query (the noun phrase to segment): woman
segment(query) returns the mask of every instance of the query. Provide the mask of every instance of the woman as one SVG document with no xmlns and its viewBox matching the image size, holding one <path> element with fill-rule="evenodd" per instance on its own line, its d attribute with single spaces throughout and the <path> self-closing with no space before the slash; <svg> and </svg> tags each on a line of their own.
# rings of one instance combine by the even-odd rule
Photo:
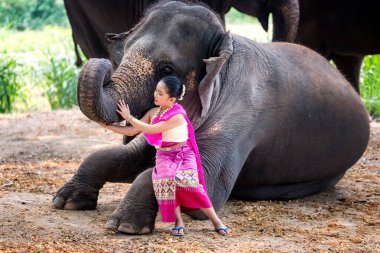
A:
<svg viewBox="0 0 380 253">
<path fill-rule="evenodd" d="M 184 236 L 184 222 L 181 215 L 181 208 L 188 210 L 200 209 L 212 222 L 217 232 L 222 235 L 230 234 L 232 230 L 224 225 L 218 217 L 207 195 L 200 158 L 194 135 L 194 131 L 190 121 L 187 117 L 185 111 L 181 105 L 177 104 L 177 101 L 182 99 L 185 93 L 185 87 L 177 77 L 169 76 L 162 79 L 157 85 L 154 95 L 154 99 L 155 105 L 160 106 L 151 109 L 139 120 L 132 116 L 128 107 L 122 100 L 118 102 L 118 113 L 133 126 L 119 126 L 100 123 L 103 126 L 117 133 L 129 136 L 133 136 L 143 132 L 149 144 L 155 146 L 157 150 L 156 157 L 156 165 L 152 173 L 153 185 L 163 222 L 175 222 L 175 226 L 172 230 L 172 235 L 177 236 Z"/>
</svg>

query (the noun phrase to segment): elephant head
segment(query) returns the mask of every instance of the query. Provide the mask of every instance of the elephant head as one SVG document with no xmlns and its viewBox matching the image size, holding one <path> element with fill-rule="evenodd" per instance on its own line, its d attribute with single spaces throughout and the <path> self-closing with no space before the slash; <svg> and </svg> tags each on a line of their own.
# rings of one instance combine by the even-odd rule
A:
<svg viewBox="0 0 380 253">
<path fill-rule="evenodd" d="M 128 104 L 133 115 L 140 117 L 147 111 L 154 106 L 153 97 L 155 87 L 159 80 L 168 75 L 174 75 L 181 79 L 185 86 L 187 92 L 182 104 L 186 109 L 190 118 L 194 121 L 202 121 L 206 119 L 210 110 L 215 104 L 215 94 L 219 93 L 220 83 L 219 72 L 233 51 L 232 38 L 226 33 L 218 16 L 205 6 L 193 3 L 166 0 L 150 7 L 140 22 L 128 32 L 120 34 L 107 34 L 107 40 L 111 42 L 110 47 L 113 57 L 113 64 L 107 59 L 90 59 L 83 68 L 78 83 L 78 103 L 83 113 L 92 120 L 109 123 L 122 120 L 116 111 L 117 100 L 122 99 Z"/>
<path fill-rule="evenodd" d="M 272 13 L 273 15 L 273 41 L 282 41 L 293 42 L 296 36 L 298 28 L 299 16 L 299 5 L 298 0 L 254 0 L 250 1 L 242 0 L 235 0 L 230 4 L 238 10 L 249 15 L 256 16 L 260 22 L 265 31 L 268 31 L 268 22 L 269 14 Z"/>
</svg>

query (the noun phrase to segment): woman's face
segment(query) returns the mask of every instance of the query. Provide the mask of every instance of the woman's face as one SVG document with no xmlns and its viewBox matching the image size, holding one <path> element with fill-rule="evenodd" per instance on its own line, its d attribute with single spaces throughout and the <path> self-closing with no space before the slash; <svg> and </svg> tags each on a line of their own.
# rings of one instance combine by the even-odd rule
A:
<svg viewBox="0 0 380 253">
<path fill-rule="evenodd" d="M 154 94 L 154 101 L 155 105 L 164 107 L 168 107 L 172 106 L 175 101 L 175 98 L 170 98 L 168 93 L 168 89 L 166 85 L 163 81 L 160 81 L 157 85 Z"/>
</svg>

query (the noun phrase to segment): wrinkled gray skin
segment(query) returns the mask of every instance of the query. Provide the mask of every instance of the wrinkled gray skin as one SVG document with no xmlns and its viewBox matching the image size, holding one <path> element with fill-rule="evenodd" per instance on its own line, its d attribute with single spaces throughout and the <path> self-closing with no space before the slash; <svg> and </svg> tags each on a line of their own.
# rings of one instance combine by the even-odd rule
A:
<svg viewBox="0 0 380 253">
<path fill-rule="evenodd" d="M 196 137 L 200 152 L 209 196 L 216 210 L 220 210 L 230 196 L 246 200 L 269 199 L 295 199 L 314 194 L 334 186 L 351 166 L 361 157 L 367 145 L 369 136 L 369 123 L 367 113 L 358 95 L 338 71 L 331 67 L 325 59 L 313 51 L 301 46 L 284 43 L 258 44 L 246 38 L 230 35 L 225 32 L 219 19 L 208 8 L 177 2 L 164 1 L 148 10 L 146 16 L 131 32 L 112 37 L 116 68 L 114 71 L 111 62 L 105 59 L 90 59 L 82 70 L 78 86 L 78 102 L 83 113 L 92 120 L 111 123 L 121 121 L 120 116 L 116 112 L 116 101 L 123 98 L 130 106 L 132 114 L 140 117 L 153 106 L 153 92 L 158 81 L 165 75 L 174 75 L 182 79 L 186 86 L 187 93 L 183 103 L 196 130 Z M 152 231 L 158 209 L 153 190 L 151 176 L 155 150 L 139 135 L 126 145 L 96 152 L 88 157 L 80 166 L 73 178 L 60 189 L 53 200 L 57 208 L 78 210 L 95 208 L 99 190 L 106 182 L 133 182 L 132 186 L 107 223 L 107 228 L 133 234 L 144 234 Z M 205 218 L 198 212 L 192 212 L 191 218 Z"/>
</svg>

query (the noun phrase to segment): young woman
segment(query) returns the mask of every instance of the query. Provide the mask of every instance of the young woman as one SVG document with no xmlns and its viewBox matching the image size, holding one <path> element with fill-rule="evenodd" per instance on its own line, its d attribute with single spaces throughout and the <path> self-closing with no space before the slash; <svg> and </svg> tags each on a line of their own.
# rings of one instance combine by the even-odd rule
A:
<svg viewBox="0 0 380 253">
<path fill-rule="evenodd" d="M 156 165 L 152 173 L 153 185 L 163 222 L 175 222 L 175 226 L 172 230 L 172 235 L 179 236 L 184 236 L 184 222 L 181 215 L 181 208 L 188 210 L 200 209 L 212 222 L 217 232 L 222 235 L 230 234 L 232 230 L 224 225 L 217 215 L 207 195 L 200 158 L 194 135 L 194 131 L 190 121 L 187 117 L 184 108 L 176 102 L 182 99 L 185 93 L 185 87 L 177 77 L 169 76 L 162 79 L 157 85 L 154 95 L 154 99 L 155 105 L 160 106 L 151 109 L 139 120 L 132 116 L 128 107 L 122 100 L 118 102 L 118 113 L 133 126 L 119 126 L 100 123 L 104 128 L 109 129 L 117 133 L 129 136 L 133 136 L 143 132 L 149 144 L 155 146 L 157 150 L 156 157 Z"/>
</svg>

